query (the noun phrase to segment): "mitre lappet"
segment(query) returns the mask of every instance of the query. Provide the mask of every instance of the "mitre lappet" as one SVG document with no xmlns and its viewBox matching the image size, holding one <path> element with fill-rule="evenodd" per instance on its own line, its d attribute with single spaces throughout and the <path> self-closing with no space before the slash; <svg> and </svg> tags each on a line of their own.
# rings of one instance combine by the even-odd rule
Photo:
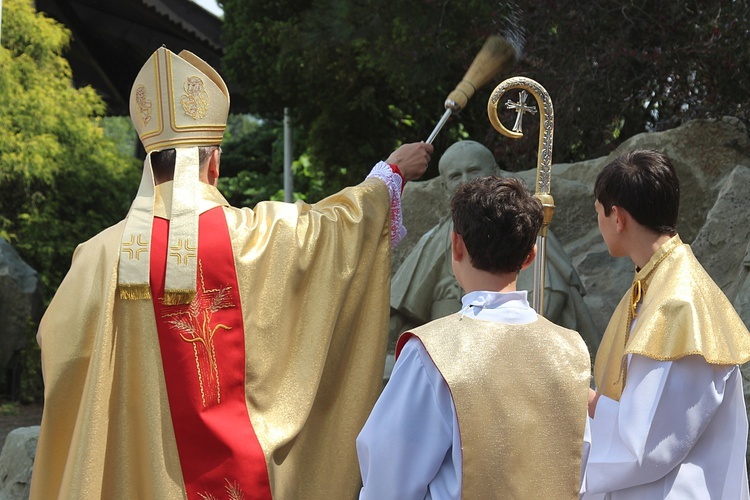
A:
<svg viewBox="0 0 750 500">
<path fill-rule="evenodd" d="M 198 146 L 220 146 L 225 131 L 230 99 L 227 87 L 220 75 L 207 63 L 189 51 L 184 50 L 177 55 L 163 46 L 155 51 L 140 70 L 132 87 L 129 106 L 132 121 L 147 154 L 137 195 L 128 213 L 121 243 L 118 270 L 118 285 L 120 298 L 134 300 L 151 298 L 150 283 L 150 255 L 155 196 L 155 186 L 151 160 L 151 153 L 175 148 L 176 155 L 171 197 L 171 207 L 167 207 L 167 216 L 170 220 L 168 247 L 171 258 L 167 260 L 164 303 L 170 305 L 189 303 L 195 295 L 196 289 L 200 179 Z"/>
</svg>

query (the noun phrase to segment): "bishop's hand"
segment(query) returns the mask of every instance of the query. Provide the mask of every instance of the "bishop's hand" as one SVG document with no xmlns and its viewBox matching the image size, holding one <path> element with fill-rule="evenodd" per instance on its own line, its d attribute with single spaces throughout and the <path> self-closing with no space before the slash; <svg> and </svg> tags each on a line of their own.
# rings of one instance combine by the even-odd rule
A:
<svg viewBox="0 0 750 500">
<path fill-rule="evenodd" d="M 404 144 L 391 154 L 385 162 L 392 165 L 397 165 L 402 174 L 405 181 L 415 180 L 422 176 L 426 170 L 434 149 L 433 145 L 423 142 Z"/>
</svg>

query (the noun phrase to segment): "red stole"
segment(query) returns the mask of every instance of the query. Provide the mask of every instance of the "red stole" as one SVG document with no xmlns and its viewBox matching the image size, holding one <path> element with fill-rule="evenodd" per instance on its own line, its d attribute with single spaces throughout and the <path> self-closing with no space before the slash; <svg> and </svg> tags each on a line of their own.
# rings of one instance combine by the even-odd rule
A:
<svg viewBox="0 0 750 500">
<path fill-rule="evenodd" d="M 169 403 L 185 487 L 188 499 L 272 499 L 265 457 L 250 422 L 245 399 L 245 338 L 241 304 L 230 237 L 222 207 L 217 207 L 201 214 L 199 224 L 197 295 L 189 305 L 163 306 L 166 258 L 185 259 L 196 258 L 180 249 L 170 249 L 168 258 L 167 245 L 169 221 L 156 217 L 153 222 L 151 264 L 151 287 Z"/>
</svg>

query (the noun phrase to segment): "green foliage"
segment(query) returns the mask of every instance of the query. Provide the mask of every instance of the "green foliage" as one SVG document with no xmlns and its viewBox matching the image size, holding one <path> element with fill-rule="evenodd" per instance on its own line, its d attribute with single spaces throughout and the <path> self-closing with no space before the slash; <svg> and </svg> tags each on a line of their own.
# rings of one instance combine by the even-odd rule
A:
<svg viewBox="0 0 750 500">
<path fill-rule="evenodd" d="M 487 36 L 498 29 L 494 21 L 506 7 L 481 1 L 445 2 L 401 0 L 354 2 L 343 0 L 282 0 L 274 3 L 261 0 L 225 0 L 225 39 L 229 41 L 224 65 L 228 78 L 234 80 L 250 103 L 252 113 L 265 119 L 279 119 L 284 106 L 289 106 L 296 125 L 304 125 L 304 139 L 315 171 L 324 172 L 328 193 L 344 184 L 360 181 L 375 161 L 385 158 L 400 142 L 425 140 L 442 114 L 445 97 L 458 82 Z M 452 136 L 450 129 L 476 114 L 476 109 L 466 109 L 461 120 L 452 120 L 437 146 L 445 148 Z"/>
<path fill-rule="evenodd" d="M 747 0 L 644 2 L 559 0 L 554 2 L 540 0 L 487 2 L 478 0 L 366 0 L 360 3 L 349 0 L 223 0 L 227 49 L 224 66 L 250 104 L 250 112 L 265 119 L 279 119 L 284 106 L 289 106 L 308 150 L 314 169 L 325 174 L 327 191 L 360 179 L 372 162 L 387 155 L 399 142 L 425 140 L 443 112 L 443 101 L 464 74 L 488 34 L 507 31 L 514 23 L 523 26 L 527 41 L 522 59 L 474 95 L 460 115 L 452 118 L 436 140 L 436 157 L 458 137 L 475 139 L 490 146 L 504 169 L 521 170 L 536 166 L 538 125 L 533 118 L 525 120 L 524 139 L 513 141 L 499 135 L 490 125 L 485 111 L 491 90 L 508 76 L 525 75 L 541 83 L 551 95 L 555 109 L 555 163 L 571 162 L 607 154 L 623 141 L 640 132 L 672 128 L 688 120 L 732 115 L 750 120 L 750 10 Z M 506 112 L 508 127 L 513 121 L 512 113 Z M 433 166 L 426 177 L 437 174 Z M 346 177 L 337 173 L 346 166 Z"/>
<path fill-rule="evenodd" d="M 232 205 L 251 207 L 263 200 L 284 200 L 283 160 L 283 127 L 279 121 L 269 120 L 260 121 L 248 115 L 230 115 L 227 130 L 222 146 L 221 175 L 218 188 Z M 315 201 L 324 196 L 322 177 L 320 173 L 313 171 L 308 158 L 303 154 L 292 165 L 294 176 L 294 198 Z M 304 149 L 303 145 L 295 144 L 296 149 Z"/>
<path fill-rule="evenodd" d="M 140 168 L 137 161 L 119 152 L 113 141 L 105 136 L 99 116 L 106 110 L 103 101 L 91 88 L 75 89 L 72 84 L 70 66 L 62 55 L 69 41 L 69 32 L 52 20 L 36 12 L 29 0 L 4 0 L 3 5 L 3 28 L 0 52 L 0 108 L 4 109 L 0 117 L 0 217 L 0 235 L 11 242 L 25 261 L 41 273 L 49 298 L 68 269 L 75 246 L 124 216 L 137 185 Z"/>
<path fill-rule="evenodd" d="M 36 340 L 36 335 L 38 326 L 30 317 L 27 324 L 26 347 L 18 353 L 17 363 L 17 367 L 11 367 L 17 369 L 19 375 L 18 398 L 21 403 L 26 404 L 43 400 L 44 390 L 41 361 L 41 350 Z M 12 391 L 17 388 L 11 388 Z"/>
<path fill-rule="evenodd" d="M 101 123 L 106 137 L 112 140 L 122 157 L 127 158 L 134 156 L 138 152 L 136 147 L 140 145 L 140 141 L 131 120 L 129 116 L 106 116 L 101 119 Z"/>
<path fill-rule="evenodd" d="M 20 408 L 18 402 L 8 402 L 0 404 L 0 415 L 5 416 L 12 415 L 16 415 L 20 413 Z"/>
<path fill-rule="evenodd" d="M 747 0 L 648 2 L 624 2 L 617 0 L 590 2 L 562 0 L 555 2 L 524 2 L 523 24 L 528 28 L 527 56 L 515 70 L 539 81 L 549 91 L 555 105 L 555 162 L 577 161 L 607 154 L 623 141 L 639 133 L 673 128 L 689 120 L 733 115 L 745 120 L 750 118 L 750 6 Z M 548 34 L 540 28 L 553 22 L 556 29 Z"/>
</svg>

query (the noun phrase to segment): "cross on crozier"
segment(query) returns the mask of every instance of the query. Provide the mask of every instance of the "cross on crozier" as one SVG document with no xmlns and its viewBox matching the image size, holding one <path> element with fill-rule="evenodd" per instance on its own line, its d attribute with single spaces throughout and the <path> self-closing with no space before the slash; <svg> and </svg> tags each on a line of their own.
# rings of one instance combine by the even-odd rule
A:
<svg viewBox="0 0 750 500">
<path fill-rule="evenodd" d="M 532 114 L 536 114 L 538 109 L 534 106 L 527 106 L 526 101 L 528 97 L 528 94 L 525 90 L 521 90 L 519 97 L 519 102 L 513 102 L 509 99 L 506 103 L 506 109 L 515 109 L 517 114 L 516 120 L 514 125 L 512 131 L 520 133 L 522 132 L 522 118 L 524 113 L 528 112 Z"/>
</svg>

